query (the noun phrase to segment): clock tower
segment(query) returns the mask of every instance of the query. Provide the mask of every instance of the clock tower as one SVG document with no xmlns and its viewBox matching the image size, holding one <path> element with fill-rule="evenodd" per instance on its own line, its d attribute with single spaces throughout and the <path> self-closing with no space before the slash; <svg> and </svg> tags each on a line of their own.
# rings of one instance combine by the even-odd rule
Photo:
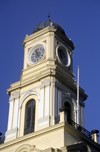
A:
<svg viewBox="0 0 100 152">
<path fill-rule="evenodd" d="M 74 151 L 78 150 L 77 146 L 78 147 L 83 150 L 91 149 L 91 143 L 87 144 L 85 143 L 92 141 L 90 133 L 87 137 L 84 132 L 84 108 L 85 104 L 84 102 L 87 98 L 87 96 L 82 88 L 79 88 L 79 121 L 78 119 L 79 124 L 77 124 L 77 87 L 75 83 L 73 71 L 73 55 L 74 45 L 72 41 L 66 36 L 65 32 L 62 27 L 58 24 L 49 20 L 45 22 L 42 22 L 36 26 L 31 36 L 26 36 L 23 42 L 24 50 L 24 61 L 22 73 L 19 81 L 11 85 L 7 92 L 10 96 L 9 101 L 9 112 L 7 132 L 5 134 L 5 140 L 4 147 L 1 147 L 1 152 L 6 152 L 11 151 L 16 152 L 43 151 L 50 151 L 61 152 L 73 150 Z"/>
</svg>

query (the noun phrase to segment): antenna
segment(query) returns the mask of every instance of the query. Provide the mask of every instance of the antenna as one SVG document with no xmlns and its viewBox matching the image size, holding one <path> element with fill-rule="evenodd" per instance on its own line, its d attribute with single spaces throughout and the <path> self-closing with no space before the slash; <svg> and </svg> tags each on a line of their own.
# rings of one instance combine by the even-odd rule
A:
<svg viewBox="0 0 100 152">
<path fill-rule="evenodd" d="M 48 21 L 50 21 L 50 11 L 48 14 Z"/>
</svg>

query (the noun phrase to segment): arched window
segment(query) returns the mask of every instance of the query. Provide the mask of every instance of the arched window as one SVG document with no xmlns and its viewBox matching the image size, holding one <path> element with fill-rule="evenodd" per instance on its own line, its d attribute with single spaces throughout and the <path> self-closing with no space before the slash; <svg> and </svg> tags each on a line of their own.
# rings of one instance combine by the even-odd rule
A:
<svg viewBox="0 0 100 152">
<path fill-rule="evenodd" d="M 35 120 L 35 101 L 36 100 L 32 99 L 28 101 L 26 105 L 25 112 L 25 124 L 24 135 L 28 134 L 29 133 L 34 132 Z"/>
<path fill-rule="evenodd" d="M 67 115 L 67 121 L 70 125 L 71 123 L 71 105 L 67 102 L 65 102 L 64 105 L 64 107 L 67 107 L 66 111 Z"/>
</svg>

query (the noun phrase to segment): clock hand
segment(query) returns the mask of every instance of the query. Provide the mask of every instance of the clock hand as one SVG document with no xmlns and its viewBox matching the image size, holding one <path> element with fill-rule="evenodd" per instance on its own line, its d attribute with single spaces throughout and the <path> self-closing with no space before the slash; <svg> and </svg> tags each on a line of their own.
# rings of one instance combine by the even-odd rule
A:
<svg viewBox="0 0 100 152">
<path fill-rule="evenodd" d="M 37 52 L 37 56 L 39 57 L 39 52 Z"/>
</svg>

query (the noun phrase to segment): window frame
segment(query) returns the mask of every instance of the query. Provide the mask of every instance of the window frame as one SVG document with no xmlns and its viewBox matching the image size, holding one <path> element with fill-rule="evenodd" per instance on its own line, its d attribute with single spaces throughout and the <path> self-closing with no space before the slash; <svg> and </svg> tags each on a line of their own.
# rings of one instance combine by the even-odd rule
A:
<svg viewBox="0 0 100 152">
<path fill-rule="evenodd" d="M 34 132 L 35 128 L 35 115 L 36 105 L 36 101 L 34 99 L 30 99 L 30 101 L 29 99 L 25 106 L 25 117 L 24 130 L 24 135 Z M 30 110 L 30 114 L 29 112 Z M 28 115 L 29 113 L 29 117 Z"/>
</svg>

